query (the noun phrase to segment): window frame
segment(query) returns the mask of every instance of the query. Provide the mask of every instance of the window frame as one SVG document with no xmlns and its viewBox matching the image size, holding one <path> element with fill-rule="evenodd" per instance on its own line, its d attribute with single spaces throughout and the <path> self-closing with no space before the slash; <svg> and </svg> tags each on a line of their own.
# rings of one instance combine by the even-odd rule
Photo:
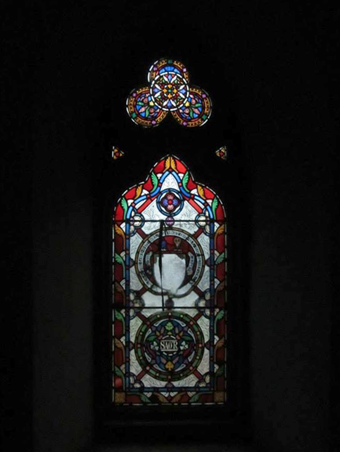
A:
<svg viewBox="0 0 340 452">
<path fill-rule="evenodd" d="M 228 288 L 227 309 L 228 314 L 227 321 L 228 336 L 227 341 L 227 401 L 225 405 L 181 406 L 115 406 L 111 404 L 112 391 L 111 382 L 111 311 L 111 240 L 112 214 L 118 199 L 117 192 L 123 193 L 126 186 L 122 188 L 121 184 L 106 196 L 106 202 L 100 207 L 104 225 L 101 236 L 102 248 L 97 254 L 97 259 L 101 261 L 102 275 L 96 285 L 102 287 L 101 296 L 97 297 L 98 308 L 96 321 L 95 350 L 96 356 L 95 365 L 97 369 L 96 376 L 96 394 L 95 398 L 96 414 L 96 431 L 100 438 L 110 439 L 118 431 L 125 431 L 127 425 L 133 425 L 146 430 L 151 429 L 157 424 L 162 432 L 161 423 L 168 425 L 172 418 L 177 418 L 175 423 L 177 430 L 181 424 L 188 425 L 189 418 L 191 427 L 199 431 L 201 425 L 207 423 L 216 430 L 222 425 L 226 426 L 229 432 L 237 432 L 242 424 L 243 436 L 248 417 L 246 406 L 249 400 L 244 391 L 245 384 L 246 354 L 244 349 L 247 341 L 244 330 L 246 320 L 245 315 L 244 291 L 241 287 L 244 276 L 241 271 L 242 257 L 239 247 L 242 241 L 238 233 L 238 223 L 241 223 L 240 212 L 233 212 L 235 205 L 235 199 L 231 207 L 227 197 L 222 194 L 221 198 L 227 213 L 227 223 L 228 227 L 227 240 L 228 260 L 227 283 Z M 185 438 L 186 432 L 183 426 L 181 434 Z M 235 301 L 230 301 L 231 298 L 239 300 L 237 307 Z M 240 398 L 240 389 L 244 392 Z M 99 375 L 98 369 L 102 370 Z"/>
<path fill-rule="evenodd" d="M 215 93 L 212 81 L 202 81 L 201 85 L 207 87 L 214 102 L 215 111 L 207 124 L 195 130 L 186 129 L 167 118 L 157 128 L 147 130 L 135 125 L 124 112 L 123 101 L 115 115 L 113 110 L 107 111 L 103 123 L 101 145 L 103 149 L 111 149 L 114 143 L 126 152 L 123 158 L 112 160 L 109 152 L 102 156 L 98 173 L 94 207 L 94 293 L 94 367 L 95 390 L 94 394 L 95 434 L 98 440 L 110 441 L 120 435 L 130 439 L 128 431 L 138 425 L 145 436 L 147 431 L 154 435 L 154 426 L 169 422 L 176 417 L 176 429 L 189 423 L 197 435 L 202 433 L 202 425 L 210 424 L 209 430 L 223 431 L 224 438 L 227 432 L 245 437 L 250 431 L 249 345 L 247 315 L 247 303 L 250 277 L 249 272 L 250 226 L 248 201 L 250 180 L 236 119 L 233 111 L 224 111 L 225 99 L 230 93 Z M 228 231 L 227 236 L 228 263 L 227 280 L 228 293 L 227 304 L 228 308 L 227 327 L 228 331 L 227 352 L 227 402 L 225 406 L 145 406 L 141 407 L 115 406 L 111 404 L 112 391 L 111 384 L 111 263 L 112 216 L 115 205 L 123 192 L 129 187 L 142 181 L 157 160 L 167 154 L 175 154 L 187 165 L 196 180 L 212 188 L 221 199 L 226 210 Z M 222 145 L 226 145 L 228 150 L 227 162 L 218 158 L 214 152 Z M 181 428 L 181 436 L 186 437 L 185 428 Z M 131 88 L 130 82 L 126 89 L 127 94 Z"/>
<path fill-rule="evenodd" d="M 187 388 L 178 404 L 198 405 L 221 404 L 225 403 L 226 389 L 224 382 L 226 369 L 226 339 L 222 343 L 224 358 L 220 355 L 221 344 L 219 350 L 219 359 L 215 355 L 219 341 L 215 343 L 210 328 L 218 323 L 219 332 L 215 331 L 215 337 L 221 334 L 221 326 L 223 333 L 221 340 L 226 334 L 226 324 L 227 290 L 226 279 L 227 275 L 226 242 L 226 217 L 224 208 L 219 197 L 211 188 L 201 184 L 194 179 L 190 169 L 176 155 L 166 155 L 156 162 L 144 181 L 129 188 L 121 195 L 114 211 L 112 233 L 113 237 L 113 254 L 112 258 L 113 272 L 112 286 L 113 296 L 113 324 L 119 326 L 118 338 L 113 334 L 113 382 L 117 379 L 124 386 L 125 375 L 119 378 L 121 372 L 118 366 L 116 375 L 116 359 L 120 362 L 125 333 L 119 329 L 125 315 L 124 322 L 128 330 L 133 329 L 134 317 L 149 317 L 150 312 L 166 314 L 168 321 L 182 311 L 197 320 L 196 328 L 198 334 L 203 334 L 204 341 L 211 344 L 208 352 L 201 347 L 201 358 L 209 370 L 209 375 L 213 375 L 213 386 L 208 385 L 205 393 L 198 391 L 193 385 L 191 390 Z M 130 292 L 141 290 L 143 294 L 156 295 L 158 285 L 150 272 L 151 281 L 147 275 L 143 275 L 146 263 L 143 258 L 143 270 L 141 275 L 135 273 L 136 282 L 134 284 L 134 268 L 131 268 L 131 281 L 124 272 L 124 263 L 127 258 L 139 261 L 138 253 L 148 248 L 153 256 L 162 232 L 167 238 L 169 250 L 162 253 L 159 243 L 156 253 L 164 254 L 165 259 L 169 253 L 173 257 L 179 254 L 177 247 L 182 242 L 185 248 L 189 246 L 193 254 L 192 266 L 196 269 L 193 276 L 199 283 L 204 271 L 208 278 L 203 289 L 190 284 L 191 277 L 187 276 L 184 293 L 172 301 L 173 308 L 168 308 L 163 294 L 161 298 L 158 288 L 158 297 L 153 300 L 161 303 L 159 307 L 145 306 L 142 313 L 137 312 L 130 318 L 132 307 L 127 308 L 124 299 L 130 300 Z M 113 386 L 113 392 L 119 401 L 112 403 L 120 405 L 129 402 L 134 405 L 131 400 L 139 397 L 139 391 L 133 388 L 118 389 Z M 199 307 L 189 304 L 182 306 L 190 300 L 185 301 L 185 295 L 194 294 L 202 299 L 204 290 L 213 302 L 203 313 Z M 167 198 L 170 194 L 178 204 L 177 209 L 167 203 Z M 129 216 L 134 219 L 140 216 L 142 224 L 134 228 Z M 209 322 L 209 330 L 204 333 L 198 325 Z M 136 256 L 132 254 L 133 244 L 136 240 L 139 244 Z M 141 397 L 139 405 L 151 390 L 152 384 Z M 151 405 L 172 404 L 152 400 Z M 195 393 L 194 398 L 199 396 L 199 400 L 191 401 L 190 391 Z M 223 371 L 222 376 L 214 366 L 218 364 Z M 173 187 L 169 188 L 165 182 L 173 180 Z M 125 356 L 130 356 L 130 350 L 125 346 Z M 216 357 L 212 363 L 208 357 L 211 353 Z M 207 231 L 200 223 L 202 221 L 209 226 Z M 180 394 L 179 386 L 173 391 Z M 171 356 L 166 354 L 168 360 L 172 363 Z M 183 249 L 181 257 L 187 256 Z M 167 225 L 167 219 L 174 220 Z M 121 254 L 126 256 L 123 263 Z M 158 392 L 155 386 L 152 392 Z M 194 236 L 189 231 L 195 230 Z M 177 246 L 173 241 L 179 240 Z M 203 253 L 200 258 L 197 252 Z M 215 252 L 220 253 L 217 259 Z M 145 233 L 144 226 L 149 233 Z M 142 360 L 143 353 L 138 360 Z M 153 210 L 156 204 L 158 209 Z M 209 260 L 214 257 L 213 263 Z M 163 378 L 168 376 L 167 371 Z M 176 377 L 174 383 L 177 387 Z M 167 188 L 162 188 L 164 183 Z M 122 280 L 123 287 L 119 284 Z M 131 338 L 132 343 L 136 340 Z M 133 361 L 131 355 L 131 366 Z M 200 367 L 198 363 L 197 371 Z"/>
</svg>

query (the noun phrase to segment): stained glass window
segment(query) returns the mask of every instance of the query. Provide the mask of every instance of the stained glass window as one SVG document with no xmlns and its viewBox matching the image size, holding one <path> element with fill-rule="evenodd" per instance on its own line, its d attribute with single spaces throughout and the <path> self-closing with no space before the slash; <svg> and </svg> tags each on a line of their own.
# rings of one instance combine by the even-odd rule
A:
<svg viewBox="0 0 340 452">
<path fill-rule="evenodd" d="M 113 403 L 119 405 L 225 404 L 226 399 L 226 220 L 223 205 L 212 189 L 196 182 L 186 165 L 177 157 L 168 155 L 155 164 L 145 181 L 125 191 L 115 208 L 113 222 L 113 322 L 112 326 L 113 342 Z"/>
<path fill-rule="evenodd" d="M 164 58 L 153 63 L 149 70 L 148 77 L 149 86 L 139 88 L 132 91 L 127 99 L 126 104 L 127 111 L 133 122 L 144 127 L 157 127 L 170 112 L 174 119 L 181 125 L 185 127 L 196 127 L 204 125 L 209 119 L 212 111 L 212 102 L 207 92 L 201 88 L 189 85 L 189 73 L 186 67 L 180 61 L 165 59 Z"/>
</svg>

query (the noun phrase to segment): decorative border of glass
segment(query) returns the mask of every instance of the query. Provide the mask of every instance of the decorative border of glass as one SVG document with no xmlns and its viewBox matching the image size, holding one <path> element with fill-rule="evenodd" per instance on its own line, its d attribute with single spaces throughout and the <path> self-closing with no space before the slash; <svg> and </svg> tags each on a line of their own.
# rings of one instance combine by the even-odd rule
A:
<svg viewBox="0 0 340 452">
<path fill-rule="evenodd" d="M 212 103 L 208 93 L 199 87 L 189 86 L 189 74 L 185 66 L 181 62 L 162 58 L 151 65 L 148 75 L 149 86 L 132 90 L 126 101 L 126 106 L 127 112 L 133 122 L 144 127 L 154 127 L 159 125 L 170 112 L 176 121 L 181 125 L 185 127 L 193 127 L 202 126 L 207 122 L 210 117 L 212 109 Z"/>
<path fill-rule="evenodd" d="M 112 375 L 113 403 L 119 405 L 132 405 L 223 404 L 226 400 L 226 220 L 224 208 L 218 196 L 208 187 L 195 181 L 185 164 L 175 156 L 166 156 L 155 165 L 145 181 L 128 189 L 121 197 L 115 209 L 113 221 L 113 371 Z"/>
</svg>

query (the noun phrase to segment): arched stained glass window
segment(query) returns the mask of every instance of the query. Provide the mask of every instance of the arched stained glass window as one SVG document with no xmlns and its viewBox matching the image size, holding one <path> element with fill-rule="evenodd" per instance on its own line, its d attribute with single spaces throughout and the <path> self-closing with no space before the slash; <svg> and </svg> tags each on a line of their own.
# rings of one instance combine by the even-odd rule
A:
<svg viewBox="0 0 340 452">
<path fill-rule="evenodd" d="M 113 233 L 113 404 L 120 405 L 224 404 L 226 399 L 226 220 L 224 208 L 219 198 L 212 189 L 196 182 L 184 162 L 175 156 L 168 155 L 155 164 L 145 181 L 125 191 L 114 210 Z"/>
</svg>

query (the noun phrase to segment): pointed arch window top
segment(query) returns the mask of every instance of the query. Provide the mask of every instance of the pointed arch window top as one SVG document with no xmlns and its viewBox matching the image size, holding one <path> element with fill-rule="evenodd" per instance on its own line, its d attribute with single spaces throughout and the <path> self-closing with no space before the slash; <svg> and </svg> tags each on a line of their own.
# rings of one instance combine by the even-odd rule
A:
<svg viewBox="0 0 340 452">
<path fill-rule="evenodd" d="M 169 113 L 170 113 L 179 124 L 185 127 L 195 127 L 202 126 L 209 120 L 212 109 L 212 102 L 207 92 L 201 88 L 189 85 L 189 73 L 185 66 L 180 61 L 165 59 L 161 59 L 152 64 L 149 70 L 148 75 L 149 86 L 136 89 L 132 91 L 127 99 L 126 105 L 128 114 L 134 123 L 148 128 L 158 126 Z"/>
<path fill-rule="evenodd" d="M 209 220 L 214 220 L 218 222 L 223 222 L 225 218 L 224 208 L 217 195 L 208 187 L 195 181 L 192 175 L 184 163 L 174 155 L 167 155 L 155 164 L 146 180 L 140 184 L 133 186 L 124 193 L 119 202 L 116 209 L 115 220 L 118 221 L 130 220 L 132 215 L 138 214 L 140 216 L 147 215 L 152 217 L 145 219 L 149 221 L 152 219 L 160 220 L 164 219 L 166 224 L 173 225 L 176 220 L 184 221 L 192 219 L 193 212 L 196 211 L 197 217 L 204 216 Z M 151 211 L 146 208 L 154 202 L 156 208 Z"/>
</svg>

